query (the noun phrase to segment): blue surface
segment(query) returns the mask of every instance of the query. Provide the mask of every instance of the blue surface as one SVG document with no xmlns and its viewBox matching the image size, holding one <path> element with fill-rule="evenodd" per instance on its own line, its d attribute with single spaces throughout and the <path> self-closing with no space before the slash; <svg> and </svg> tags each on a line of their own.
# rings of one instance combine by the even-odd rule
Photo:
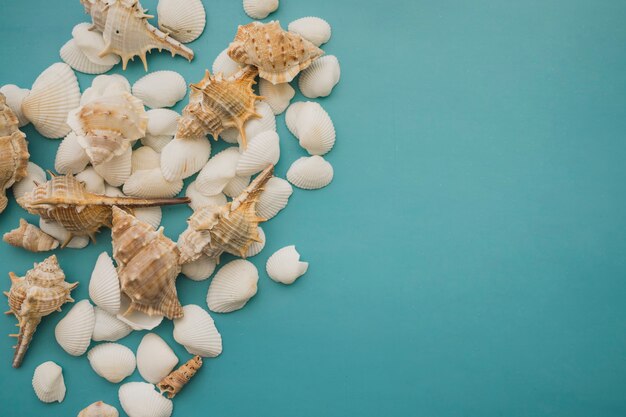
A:
<svg viewBox="0 0 626 417">
<path fill-rule="evenodd" d="M 269 240 L 264 251 L 253 260 L 261 274 L 258 294 L 243 310 L 227 315 L 213 314 L 224 339 L 224 354 L 205 362 L 205 367 L 175 400 L 174 416 L 272 417 L 409 416 L 585 416 L 626 416 L 626 233 L 626 142 L 626 55 L 626 2 L 616 0 L 440 1 L 383 2 L 320 0 L 284 0 L 274 17 L 284 23 L 309 14 L 326 18 L 333 26 L 333 38 L 323 49 L 341 59 L 342 79 L 330 98 L 320 100 L 333 119 L 339 140 L 327 159 L 335 166 L 335 179 L 328 188 L 316 192 L 295 191 L 288 208 L 264 227 Z M 72 416 L 93 401 L 102 400 L 118 406 L 117 387 L 96 376 L 85 357 L 70 357 L 54 342 L 53 329 L 69 308 L 44 320 L 21 369 L 10 369 L 12 338 L 0 337 L 1 416 Z M 58 52 L 76 23 L 87 20 L 78 1 L 5 1 L 0 8 L 0 82 L 28 87 L 42 70 L 58 59 Z M 203 37 L 191 44 L 197 55 L 192 63 L 163 54 L 149 56 L 150 70 L 173 69 L 194 83 L 234 36 L 237 24 L 248 22 L 239 0 L 206 2 L 209 23 Z M 308 273 L 289 288 L 268 280 L 262 265 L 274 250 L 294 242 L 311 266 Z M 49 359 L 62 365 L 68 390 L 64 403 L 45 406 L 36 399 L 29 385 L 34 367 Z M 81 281 L 74 298 L 86 298 L 89 275 L 99 252 L 110 249 L 109 232 L 102 232 L 95 247 L 57 252 L 69 279 Z M 43 257 L 2 245 L 0 276 L 12 271 L 22 274 Z M 33 161 L 51 169 L 57 142 L 41 138 L 29 125 L 27 132 Z M 282 177 L 293 160 L 304 154 L 278 117 L 282 158 L 276 170 Z M 181 277 L 177 283 L 182 302 L 204 305 L 208 281 L 196 283 Z M 166 234 L 175 239 L 184 228 L 188 207 L 164 209 Z M 24 212 L 13 201 L 0 218 L 1 232 L 13 229 Z M 189 355 L 173 342 L 170 321 L 157 330 L 172 345 L 182 362 Z M 133 82 L 145 73 L 137 61 L 124 74 Z M 13 333 L 13 317 L 0 318 L 0 334 Z M 121 341 L 135 350 L 143 333 L 135 332 Z M 79 75 L 82 90 L 90 85 L 91 76 Z M 157 1 L 143 2 L 154 13 Z M 127 380 L 141 380 L 137 372 Z"/>
</svg>

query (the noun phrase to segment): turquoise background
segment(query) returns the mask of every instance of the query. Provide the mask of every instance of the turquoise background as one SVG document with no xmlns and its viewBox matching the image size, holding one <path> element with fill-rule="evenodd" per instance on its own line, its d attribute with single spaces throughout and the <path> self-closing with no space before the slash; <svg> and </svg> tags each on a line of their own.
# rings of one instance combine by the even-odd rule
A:
<svg viewBox="0 0 626 417">
<path fill-rule="evenodd" d="M 174 416 L 273 417 L 368 416 L 537 416 L 626 416 L 626 193 L 626 96 L 626 2 L 617 0 L 488 0 L 388 1 L 282 0 L 279 11 L 271 16 L 284 24 L 310 14 L 329 20 L 334 36 L 322 49 L 339 57 L 343 78 L 330 97 L 319 100 L 334 120 L 338 141 L 328 158 L 336 170 L 331 186 L 315 192 L 295 190 L 288 208 L 264 226 L 268 239 L 266 249 L 252 261 L 260 268 L 259 293 L 243 310 L 226 315 L 212 314 L 225 342 L 220 358 L 206 360 L 204 368 L 175 400 Z M 116 386 L 95 375 L 85 357 L 69 357 L 56 343 L 52 331 L 68 309 L 43 321 L 21 369 L 10 368 L 12 338 L 0 337 L 1 416 L 73 416 L 92 401 L 103 400 L 119 407 Z M 88 19 L 78 1 L 4 1 L 0 7 L 0 82 L 29 87 L 38 74 L 55 61 L 74 24 Z M 191 44 L 197 55 L 192 63 L 157 52 L 149 57 L 150 70 L 173 69 L 194 83 L 234 36 L 237 24 L 249 22 L 238 0 L 205 1 L 209 20 L 203 37 Z M 99 252 L 110 251 L 109 232 L 103 231 L 96 245 L 83 250 L 56 251 L 69 280 L 82 282 L 74 294 L 77 300 L 86 298 L 89 275 Z M 311 269 L 290 288 L 270 281 L 263 265 L 273 250 L 295 243 Z M 35 367 L 48 359 L 62 365 L 68 390 L 63 404 L 45 405 L 37 400 L 29 384 Z M 0 255 L 1 288 L 9 289 L 8 271 L 23 273 L 43 257 L 3 245 Z M 30 125 L 25 130 L 34 162 L 51 169 L 58 142 L 41 138 Z M 278 117 L 282 157 L 276 172 L 283 176 L 293 160 L 305 154 Z M 204 304 L 209 281 L 197 283 L 181 277 L 177 284 L 182 303 Z M 164 209 L 165 234 L 175 239 L 184 228 L 189 207 Z M 0 232 L 11 230 L 25 213 L 13 201 L 0 218 Z M 190 356 L 173 341 L 170 321 L 157 328 L 183 361 Z M 137 61 L 124 73 L 132 83 L 145 73 Z M 135 350 L 144 332 L 136 332 L 120 342 Z M 14 318 L 0 317 L 0 334 L 13 332 Z M 92 76 L 79 75 L 82 90 L 89 86 Z M 156 0 L 142 4 L 155 13 Z M 137 372 L 126 380 L 141 380 Z"/>
</svg>

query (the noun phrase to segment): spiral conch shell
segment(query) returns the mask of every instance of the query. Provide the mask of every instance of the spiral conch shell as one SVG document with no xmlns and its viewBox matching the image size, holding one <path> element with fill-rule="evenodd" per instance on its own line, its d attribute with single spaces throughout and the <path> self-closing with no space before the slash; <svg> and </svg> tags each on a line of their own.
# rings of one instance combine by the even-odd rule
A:
<svg viewBox="0 0 626 417">
<path fill-rule="evenodd" d="M 113 255 L 118 265 L 118 271 L 122 292 L 128 296 L 131 302 L 127 311 L 121 314 L 129 314 L 135 310 L 150 315 L 163 315 L 171 319 L 183 317 L 183 310 L 177 296 L 175 281 L 182 268 L 178 264 L 179 253 L 175 243 L 165 236 L 162 228 L 157 231 L 151 226 L 118 208 L 114 206 L 112 234 Z"/>
<path fill-rule="evenodd" d="M 258 231 L 258 224 L 266 220 L 258 216 L 256 210 L 256 205 L 264 186 L 273 174 L 273 165 L 269 165 L 236 199 L 222 206 L 206 206 L 195 211 L 188 221 L 188 227 L 180 236 L 178 240 L 178 246 L 180 250 L 180 261 L 182 265 L 198 259 L 204 252 L 208 257 L 217 259 L 224 252 L 245 258 L 252 243 L 262 241 Z"/>
<path fill-rule="evenodd" d="M 32 252 L 42 252 L 56 249 L 59 245 L 59 242 L 53 237 L 44 232 L 36 226 L 29 224 L 25 219 L 20 219 L 20 226 L 17 228 L 3 235 L 3 240 L 13 246 L 20 247 Z"/>
<path fill-rule="evenodd" d="M 253 65 L 258 68 L 260 77 L 269 81 L 273 84 L 289 82 L 302 70 L 308 67 L 314 60 L 323 55 L 323 51 L 298 34 L 284 31 L 277 20 L 267 23 L 254 22 L 239 27 L 234 40 L 228 48 L 228 55 L 235 61 L 241 64 Z"/>
<path fill-rule="evenodd" d="M 15 114 L 6 103 L 5 96 L 0 93 L 0 213 L 6 208 L 8 201 L 6 194 L 6 190 L 16 182 L 25 177 L 27 173 L 28 160 L 30 156 L 28 151 L 24 133 L 18 129 L 19 121 Z"/>
<path fill-rule="evenodd" d="M 161 380 L 157 385 L 162 394 L 165 393 L 170 400 L 175 397 L 180 391 L 191 379 L 198 371 L 202 367 L 203 363 L 201 356 L 196 355 L 180 367 Z"/>
<path fill-rule="evenodd" d="M 6 314 L 13 314 L 18 319 L 19 333 L 11 336 L 17 337 L 17 342 L 14 353 L 13 366 L 16 368 L 20 366 L 38 325 L 43 317 L 60 310 L 63 303 L 75 301 L 70 297 L 70 293 L 79 283 L 69 283 L 65 281 L 65 275 L 59 265 L 56 256 L 53 255 L 40 263 L 35 263 L 34 268 L 28 271 L 24 277 L 19 277 L 10 271 L 9 275 L 12 283 L 10 290 L 4 293 L 7 297 L 10 309 Z"/>
</svg>

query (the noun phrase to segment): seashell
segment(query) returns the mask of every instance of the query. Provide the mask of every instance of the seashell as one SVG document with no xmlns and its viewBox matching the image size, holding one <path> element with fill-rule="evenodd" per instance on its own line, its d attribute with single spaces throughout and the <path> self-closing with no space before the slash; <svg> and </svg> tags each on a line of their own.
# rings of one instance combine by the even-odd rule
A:
<svg viewBox="0 0 626 417">
<path fill-rule="evenodd" d="M 240 64 L 234 61 L 229 57 L 227 52 L 228 48 L 222 51 L 215 59 L 212 65 L 212 70 L 213 74 L 218 75 L 216 74 L 221 73 L 223 77 L 227 78 L 232 76 L 239 72 L 242 68 Z"/>
<path fill-rule="evenodd" d="M 173 404 L 171 400 L 167 399 L 154 390 L 154 385 L 142 382 L 130 382 L 122 385 L 119 389 L 118 395 L 120 403 L 123 409 L 129 417 L 170 417 L 173 410 Z"/>
<path fill-rule="evenodd" d="M 155 168 L 160 168 L 160 157 L 159 153 L 155 151 L 150 147 L 146 146 L 143 146 L 132 151 L 132 173 L 142 170 L 147 170 Z"/>
<path fill-rule="evenodd" d="M 299 78 L 299 88 L 303 95 L 310 98 L 325 97 L 329 95 L 334 87 L 340 80 L 340 66 L 336 57 L 332 55 L 327 55 L 315 61 L 310 67 L 303 71 Z"/>
<path fill-rule="evenodd" d="M 68 134 L 71 129 L 67 123 L 68 113 L 79 105 L 80 97 L 80 91 L 77 79 L 70 66 L 64 63 L 55 63 L 42 72 L 35 81 L 28 96 L 22 101 L 22 113 L 34 126 L 41 135 L 48 138 L 61 138 Z"/>
<path fill-rule="evenodd" d="M 255 256 L 262 251 L 265 245 L 266 241 L 265 233 L 261 227 L 257 228 L 260 240 L 259 242 L 255 242 L 248 247 L 247 257 L 251 257 Z"/>
<path fill-rule="evenodd" d="M 4 95 L 6 99 L 6 104 L 13 112 L 18 119 L 19 122 L 18 127 L 21 127 L 29 123 L 28 119 L 23 115 L 21 107 L 24 99 L 30 92 L 30 90 L 21 88 L 15 85 L 11 84 L 6 84 L 0 88 L 0 94 Z"/>
<path fill-rule="evenodd" d="M 62 368 L 53 361 L 47 361 L 36 367 L 32 379 L 32 385 L 36 395 L 39 399 L 41 401 L 45 403 L 62 402 L 65 396 L 66 389 L 62 372 Z"/>
<path fill-rule="evenodd" d="M 153 229 L 157 230 L 159 228 L 162 218 L 162 211 L 160 207 L 146 207 L 142 208 L 138 208 L 134 210 L 134 214 L 137 219 L 150 225 Z"/>
<path fill-rule="evenodd" d="M 77 417 L 119 417 L 119 413 L 116 408 L 100 401 L 99 401 L 92 404 L 80 412 Z"/>
<path fill-rule="evenodd" d="M 235 177 L 237 164 L 240 156 L 238 147 L 230 147 L 220 152 L 211 158 L 198 175 L 195 182 L 195 186 L 197 190 L 206 195 L 215 195 L 221 193 L 230 180 Z"/>
<path fill-rule="evenodd" d="M 313 155 L 323 155 L 330 151 L 334 145 L 336 136 L 334 126 L 329 116 L 321 106 L 315 102 L 306 102 L 297 108 L 297 117 L 292 132 L 299 140 L 300 145 Z"/>
<path fill-rule="evenodd" d="M 55 170 L 62 174 L 76 174 L 84 170 L 89 162 L 89 158 L 84 149 L 78 142 L 78 138 L 74 132 L 70 132 L 61 142 L 57 151 L 55 161 Z"/>
<path fill-rule="evenodd" d="M 58 263 L 56 256 L 52 255 L 39 264 L 35 263 L 34 268 L 28 271 L 24 277 L 18 277 L 10 271 L 11 287 L 5 294 L 8 298 L 10 313 L 18 319 L 19 334 L 15 335 L 17 339 L 12 366 L 17 369 L 21 364 L 38 325 L 43 317 L 60 310 L 61 306 L 67 302 L 74 302 L 69 293 L 79 284 L 66 282 L 64 274 Z"/>
<path fill-rule="evenodd" d="M 209 278 L 213 273 L 216 267 L 216 263 L 214 259 L 212 259 L 205 255 L 201 255 L 199 258 L 192 262 L 184 264 L 182 267 L 182 272 L 186 277 L 195 281 L 201 281 Z"/>
<path fill-rule="evenodd" d="M 133 311 L 126 314 L 118 314 L 116 318 L 129 325 L 134 330 L 151 330 L 160 325 L 163 319 L 163 315 L 155 315 L 151 316 L 145 313 L 138 311 Z M 124 294 L 122 294 L 120 311 L 127 311 L 131 303 L 130 299 Z"/>
<path fill-rule="evenodd" d="M 64 62 L 68 64 L 72 68 L 77 71 L 88 74 L 101 74 L 110 70 L 115 65 L 102 65 L 92 62 L 78 47 L 74 39 L 67 41 L 60 50 L 60 56 Z"/>
<path fill-rule="evenodd" d="M 287 172 L 287 180 L 296 187 L 309 190 L 322 188 L 328 185 L 333 179 L 333 166 L 320 156 L 315 155 L 310 157 L 301 157 L 292 164 Z"/>
<path fill-rule="evenodd" d="M 89 346 L 95 323 L 95 315 L 93 306 L 86 300 L 82 300 L 74 305 L 73 307 L 66 315 L 55 327 L 55 337 L 60 346 L 70 355 L 77 356 L 84 354 Z"/>
<path fill-rule="evenodd" d="M 44 170 L 33 162 L 28 162 L 27 167 L 27 175 L 22 179 L 14 184 L 12 188 L 13 194 L 17 201 L 23 195 L 31 192 L 35 188 L 37 184 L 41 184 L 47 181 L 46 174 Z"/>
<path fill-rule="evenodd" d="M 288 31 L 294 33 L 298 34 L 309 41 L 317 47 L 327 42 L 331 36 L 331 26 L 324 20 L 317 17 L 309 17 L 300 18 L 288 24 Z"/>
<path fill-rule="evenodd" d="M 133 85 L 132 90 L 133 95 L 142 100 L 145 105 L 152 108 L 172 107 L 179 101 L 185 97 L 187 90 L 187 84 L 183 77 L 178 73 L 174 71 L 156 71 L 142 77 Z"/>
<path fill-rule="evenodd" d="M 153 168 L 153 169 L 137 171 L 130 176 L 123 187 L 123 192 L 128 195 L 138 197 L 149 198 L 168 197 L 172 197 L 178 194 L 183 189 L 183 180 L 177 180 L 170 182 L 164 178 L 160 168 Z"/>
<path fill-rule="evenodd" d="M 30 155 L 24 133 L 18 129 L 19 120 L 13 111 L 6 105 L 4 96 L 0 93 L 0 212 L 4 211 L 8 203 L 6 195 L 6 190 L 14 184 L 29 175 L 27 169 Z"/>
<path fill-rule="evenodd" d="M 253 175 L 263 170 L 268 165 L 275 165 L 278 161 L 280 157 L 280 147 L 278 134 L 274 131 L 266 131 L 255 136 L 251 141 L 250 145 L 241 155 L 238 162 L 236 173 L 241 176 Z"/>
<path fill-rule="evenodd" d="M 163 229 L 156 231 L 148 224 L 140 221 L 133 216 L 114 206 L 113 211 L 113 224 L 112 231 L 113 255 L 118 265 L 118 273 L 122 290 L 129 298 L 131 302 L 128 308 L 121 314 L 126 315 L 134 311 L 138 311 L 151 315 L 163 315 L 171 319 L 181 317 L 184 312 L 178 299 L 175 285 L 175 281 L 182 268 L 178 264 L 179 255 L 175 243 L 163 235 Z"/>
<path fill-rule="evenodd" d="M 300 262 L 300 254 L 296 251 L 295 246 L 291 245 L 280 249 L 270 256 L 266 264 L 266 269 L 268 274 L 272 280 L 285 284 L 291 284 L 308 270 L 308 262 Z"/>
<path fill-rule="evenodd" d="M 107 54 L 101 56 L 100 52 L 105 48 L 105 42 L 101 31 L 96 31 L 90 30 L 90 24 L 86 23 L 80 23 L 73 27 L 72 34 L 73 40 L 77 49 L 92 63 L 99 66 L 106 66 L 110 69 L 115 65 L 120 62 L 120 56 L 113 54 Z"/>
<path fill-rule="evenodd" d="M 48 234 L 63 244 L 64 241 L 68 243 L 64 246 L 67 248 L 81 249 L 85 247 L 89 244 L 89 238 L 85 236 L 76 236 L 72 237 L 72 234 L 60 224 L 52 220 L 45 220 L 40 218 L 39 225 L 40 229 L 45 233 Z"/>
<path fill-rule="evenodd" d="M 258 272 L 254 264 L 246 260 L 241 259 L 230 262 L 222 267 L 216 274 L 209 287 L 207 297 L 207 304 L 210 310 L 219 313 L 226 313 L 241 309 L 257 292 Z"/>
<path fill-rule="evenodd" d="M 86 191 L 96 194 L 104 194 L 105 190 L 105 183 L 103 178 L 97 173 L 93 167 L 89 167 L 76 175 L 75 179 L 83 184 L 84 184 Z"/>
<path fill-rule="evenodd" d="M 95 324 L 92 336 L 92 340 L 97 341 L 116 341 L 126 336 L 132 332 L 132 328 L 127 324 L 116 318 L 116 316 L 101 308 L 96 306 L 94 310 L 95 316 Z"/>
<path fill-rule="evenodd" d="M 243 7 L 246 14 L 250 17 L 254 19 L 264 19 L 270 14 L 278 9 L 279 4 L 279 0 L 243 0 Z"/>
<path fill-rule="evenodd" d="M 152 109 L 147 112 L 148 118 L 148 123 L 145 135 L 145 137 L 141 139 L 142 144 L 150 147 L 157 152 L 161 152 L 164 147 L 172 140 L 176 132 L 178 121 L 180 115 L 175 111 L 168 109 Z"/>
<path fill-rule="evenodd" d="M 264 101 L 271 107 L 274 115 L 278 115 L 284 112 L 289 105 L 291 100 L 295 95 L 295 91 L 289 83 L 274 84 L 262 78 L 259 82 L 259 94 L 264 97 Z"/>
<path fill-rule="evenodd" d="M 209 313 L 199 306 L 190 304 L 183 307 L 184 313 L 183 317 L 174 320 L 174 326 L 173 335 L 176 342 L 183 345 L 190 354 L 197 355 L 204 357 L 215 357 L 222 353 L 222 338 L 214 323 Z"/>
<path fill-rule="evenodd" d="M 206 21 L 206 14 L 201 0 L 160 0 L 157 5 L 158 23 L 160 29 L 182 43 L 188 43 L 193 41 L 199 37 L 204 30 Z"/>
<path fill-rule="evenodd" d="M 264 188 L 264 192 L 260 196 L 256 207 L 258 215 L 268 220 L 272 218 L 287 205 L 289 198 L 293 192 L 293 189 L 289 182 L 281 178 L 273 177 L 267 183 Z"/>
<path fill-rule="evenodd" d="M 59 246 L 59 242 L 51 236 L 45 233 L 37 227 L 28 223 L 25 219 L 20 219 L 20 227 L 4 234 L 3 239 L 6 243 L 16 247 L 20 247 L 32 252 L 43 252 L 53 250 Z"/>
<path fill-rule="evenodd" d="M 136 365 L 136 361 L 134 353 L 127 347 L 116 343 L 104 343 L 96 346 L 90 350 L 87 356 L 93 370 L 100 376 L 113 383 L 118 383 L 134 372 Z"/>
<path fill-rule="evenodd" d="M 287 126 L 289 130 L 293 135 L 297 137 L 297 118 L 301 109 L 304 107 L 305 102 L 295 102 L 289 106 L 286 113 L 285 117 L 285 121 Z"/>
<path fill-rule="evenodd" d="M 108 161 L 94 166 L 95 171 L 109 184 L 113 186 L 120 186 L 126 182 L 131 175 L 132 165 L 132 148 L 128 147 L 125 152 L 118 156 L 115 156 Z"/>
<path fill-rule="evenodd" d="M 203 137 L 193 139 L 187 139 L 173 140 L 163 147 L 161 154 L 161 170 L 165 179 L 169 181 L 173 181 L 186 178 L 194 174 L 202 169 L 209 159 L 211 151 L 211 143 Z"/>
<path fill-rule="evenodd" d="M 230 180 L 226 185 L 223 190 L 224 194 L 231 198 L 235 198 L 245 190 L 248 186 L 251 180 L 251 176 L 236 176 Z"/>
<path fill-rule="evenodd" d="M 314 60 L 322 55 L 323 51 L 298 34 L 284 31 L 277 20 L 267 23 L 253 22 L 239 27 L 234 40 L 228 48 L 228 55 L 237 63 L 257 66 L 260 76 L 274 84 L 289 82 L 302 70 L 308 67 Z"/>
<path fill-rule="evenodd" d="M 152 333 L 148 333 L 142 339 L 137 349 L 137 368 L 142 377 L 147 381 L 154 384 L 158 383 L 172 371 L 178 362 L 178 358 L 173 351 L 159 335 Z"/>
<path fill-rule="evenodd" d="M 260 118 L 252 119 L 248 120 L 244 125 L 244 130 L 246 138 L 252 138 L 261 133 L 272 130 L 276 132 L 276 122 L 275 117 L 271 108 L 268 104 L 262 101 L 260 101 L 255 104 L 255 110 L 258 115 L 260 115 Z M 220 135 L 226 142 L 242 144 L 242 137 L 237 129 L 229 128 L 220 133 Z"/>
<path fill-rule="evenodd" d="M 115 197 L 122 197 L 126 196 L 124 194 L 119 188 L 111 186 L 112 185 L 105 184 L 105 194 L 106 196 Z"/>
<path fill-rule="evenodd" d="M 222 193 L 212 196 L 206 196 L 197 190 L 196 186 L 194 181 L 187 186 L 186 191 L 186 196 L 191 200 L 189 206 L 194 210 L 210 205 L 219 206 L 226 204 L 226 196 Z"/>
<path fill-rule="evenodd" d="M 89 296 L 96 305 L 109 313 L 115 315 L 120 311 L 120 295 L 121 297 L 120 286 L 117 271 L 110 256 L 106 252 L 102 252 L 99 256 L 92 272 L 89 285 Z"/>
<path fill-rule="evenodd" d="M 192 378 L 202 366 L 203 362 L 200 356 L 196 355 L 176 370 L 167 376 L 157 384 L 161 394 L 165 394 L 170 399 L 174 398 L 180 391 Z"/>
<path fill-rule="evenodd" d="M 184 264 L 198 259 L 203 253 L 219 262 L 220 255 L 225 252 L 238 256 L 245 257 L 249 247 L 254 241 L 260 241 L 257 229 L 259 223 L 266 220 L 256 214 L 256 204 L 265 184 L 273 175 L 273 166 L 269 165 L 249 186 L 244 192 L 231 202 L 221 206 L 208 206 L 198 209 L 188 220 L 188 227 L 179 237 L 177 245 L 180 251 L 180 263 Z"/>
<path fill-rule="evenodd" d="M 92 86 L 84 91 L 81 97 L 80 105 L 82 106 L 92 101 L 105 96 L 113 96 L 118 95 L 121 93 L 130 93 L 131 89 L 130 84 L 124 76 L 117 74 L 112 74 L 110 75 L 100 75 L 94 78 L 92 82 Z"/>
</svg>

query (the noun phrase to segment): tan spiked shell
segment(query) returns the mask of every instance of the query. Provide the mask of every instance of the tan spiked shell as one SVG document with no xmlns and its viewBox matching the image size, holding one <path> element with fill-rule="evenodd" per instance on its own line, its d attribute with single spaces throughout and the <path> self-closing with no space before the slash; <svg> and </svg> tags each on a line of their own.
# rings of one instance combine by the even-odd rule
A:
<svg viewBox="0 0 626 417">
<path fill-rule="evenodd" d="M 6 208 L 8 201 L 6 194 L 6 190 L 16 182 L 23 178 L 27 175 L 27 168 L 30 155 L 28 151 L 27 144 L 24 133 L 18 129 L 18 125 L 19 121 L 14 113 L 6 104 L 6 100 L 4 95 L 0 93 L 0 213 Z"/>
<path fill-rule="evenodd" d="M 40 252 L 49 251 L 55 249 L 59 246 L 59 242 L 53 237 L 47 234 L 37 227 L 28 223 L 25 219 L 20 219 L 20 226 L 17 228 L 9 232 L 4 234 L 3 239 L 6 243 L 16 247 L 20 247 L 32 252 Z"/>
<path fill-rule="evenodd" d="M 158 383 L 157 386 L 162 394 L 164 393 L 171 399 L 175 397 L 180 391 L 191 379 L 198 371 L 202 367 L 203 363 L 201 356 L 196 355 L 180 367 L 172 372 Z"/>
</svg>

